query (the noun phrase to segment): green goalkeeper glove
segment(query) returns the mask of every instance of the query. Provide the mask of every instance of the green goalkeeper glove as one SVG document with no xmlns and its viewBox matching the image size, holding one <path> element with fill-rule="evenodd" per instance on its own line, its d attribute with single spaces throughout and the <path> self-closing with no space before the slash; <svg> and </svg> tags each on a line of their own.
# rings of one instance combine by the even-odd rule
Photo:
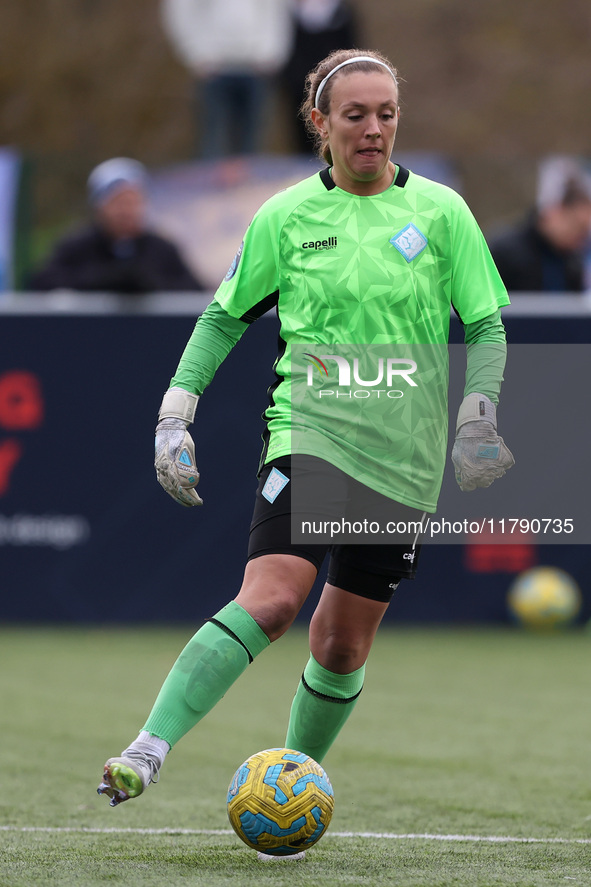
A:
<svg viewBox="0 0 591 887">
<path fill-rule="evenodd" d="M 513 456 L 497 432 L 495 404 L 485 395 L 472 393 L 464 398 L 458 413 L 456 428 L 456 437 L 452 452 L 452 459 L 455 469 L 455 476 L 462 492 L 490 486 L 494 480 L 503 476 L 514 464 Z"/>
<path fill-rule="evenodd" d="M 160 409 L 155 441 L 155 467 L 158 481 L 165 491 L 180 504 L 187 507 L 204 504 L 195 489 L 200 476 L 195 464 L 195 451 L 193 441 L 187 430 L 188 425 L 193 422 L 199 397 L 175 386 L 165 393 Z"/>
</svg>

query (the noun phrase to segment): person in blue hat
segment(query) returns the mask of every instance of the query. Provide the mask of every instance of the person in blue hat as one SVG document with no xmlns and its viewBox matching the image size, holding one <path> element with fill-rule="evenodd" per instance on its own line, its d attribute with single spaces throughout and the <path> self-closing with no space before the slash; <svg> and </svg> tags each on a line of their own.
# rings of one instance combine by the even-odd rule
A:
<svg viewBox="0 0 591 887">
<path fill-rule="evenodd" d="M 142 163 L 130 158 L 112 158 L 98 165 L 90 174 L 87 185 L 88 199 L 92 215 L 90 223 L 59 241 L 44 265 L 33 274 L 27 288 L 34 291 L 49 291 L 57 289 L 132 294 L 161 291 L 192 291 L 206 288 L 189 268 L 173 243 L 148 228 L 147 217 L 148 172 Z"/>
</svg>

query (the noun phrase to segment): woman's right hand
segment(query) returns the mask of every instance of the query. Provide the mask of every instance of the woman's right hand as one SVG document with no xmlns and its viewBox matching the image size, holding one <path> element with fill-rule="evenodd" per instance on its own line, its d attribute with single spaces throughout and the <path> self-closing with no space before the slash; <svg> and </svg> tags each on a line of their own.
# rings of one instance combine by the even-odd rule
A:
<svg viewBox="0 0 591 887">
<path fill-rule="evenodd" d="M 194 443 L 187 430 L 186 421 L 178 418 L 164 418 L 157 424 L 155 442 L 155 467 L 158 481 L 165 491 L 180 504 L 186 507 L 202 505 L 203 501 L 195 490 L 200 476 L 195 463 L 195 452 Z"/>
</svg>

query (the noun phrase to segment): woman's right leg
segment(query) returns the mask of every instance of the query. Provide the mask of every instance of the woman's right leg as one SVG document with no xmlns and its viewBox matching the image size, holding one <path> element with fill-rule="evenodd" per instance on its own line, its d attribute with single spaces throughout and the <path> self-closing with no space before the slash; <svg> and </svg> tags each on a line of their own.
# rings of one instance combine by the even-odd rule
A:
<svg viewBox="0 0 591 887">
<path fill-rule="evenodd" d="M 171 747 L 200 721 L 217 703 L 256 656 L 291 625 L 310 591 L 316 575 L 316 568 L 305 558 L 284 554 L 274 554 L 255 558 L 248 562 L 240 591 L 236 598 L 203 625 L 188 643 L 173 666 L 163 685 L 139 739 L 123 752 L 120 758 L 108 759 L 99 793 L 109 795 L 113 806 L 141 793 L 150 781 L 154 781 L 165 755 L 166 744 Z"/>
<path fill-rule="evenodd" d="M 290 626 L 308 595 L 317 573 L 311 562 L 296 556 L 278 554 L 258 557 L 248 562 L 241 588 L 236 598 L 203 625 L 184 648 L 161 689 L 144 729 L 150 733 L 166 740 L 171 747 L 210 711 L 258 654 Z"/>
</svg>

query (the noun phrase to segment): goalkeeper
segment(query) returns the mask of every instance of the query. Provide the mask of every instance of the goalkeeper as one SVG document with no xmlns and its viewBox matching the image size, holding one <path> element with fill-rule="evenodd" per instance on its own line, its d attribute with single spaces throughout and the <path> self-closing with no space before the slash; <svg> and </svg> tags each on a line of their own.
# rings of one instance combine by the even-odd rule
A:
<svg viewBox="0 0 591 887">
<path fill-rule="evenodd" d="M 292 460 L 305 454 L 311 486 L 330 469 L 334 507 L 344 509 L 353 489 L 359 487 L 414 525 L 435 510 L 444 467 L 447 412 L 446 391 L 433 398 L 428 422 L 414 411 L 414 422 L 380 429 L 388 448 L 372 448 L 371 411 L 358 410 L 352 433 L 336 433 L 330 410 L 299 416 L 299 439 L 291 426 L 292 350 L 304 342 L 307 352 L 322 353 L 336 343 L 434 346 L 446 359 L 451 307 L 463 322 L 468 352 L 465 397 L 459 408 L 453 457 L 459 487 L 467 491 L 488 486 L 514 463 L 497 429 L 496 412 L 506 355 L 505 335 L 499 309 L 510 302 L 477 223 L 462 198 L 447 187 L 414 174 L 391 159 L 399 118 L 397 72 L 386 58 L 372 51 L 344 50 L 329 55 L 309 74 L 303 110 L 327 167 L 267 201 L 256 214 L 228 274 L 196 325 L 161 405 L 156 433 L 156 472 L 162 487 L 183 506 L 200 505 L 195 450 L 189 431 L 200 398 L 222 361 L 252 322 L 275 306 L 281 324 L 275 383 L 265 415 L 264 445 L 244 578 L 237 595 L 199 628 L 175 662 L 137 739 L 117 757 L 108 759 L 99 789 L 115 805 L 141 794 L 157 777 L 168 751 L 210 711 L 255 657 L 289 628 L 309 593 L 325 556 L 329 556 L 328 575 L 309 628 L 310 656 L 296 690 L 285 736 L 269 738 L 322 761 L 354 707 L 363 687 L 365 666 L 376 632 L 400 581 L 415 577 L 420 553 L 420 534 L 396 544 L 308 544 L 291 541 Z"/>
</svg>

